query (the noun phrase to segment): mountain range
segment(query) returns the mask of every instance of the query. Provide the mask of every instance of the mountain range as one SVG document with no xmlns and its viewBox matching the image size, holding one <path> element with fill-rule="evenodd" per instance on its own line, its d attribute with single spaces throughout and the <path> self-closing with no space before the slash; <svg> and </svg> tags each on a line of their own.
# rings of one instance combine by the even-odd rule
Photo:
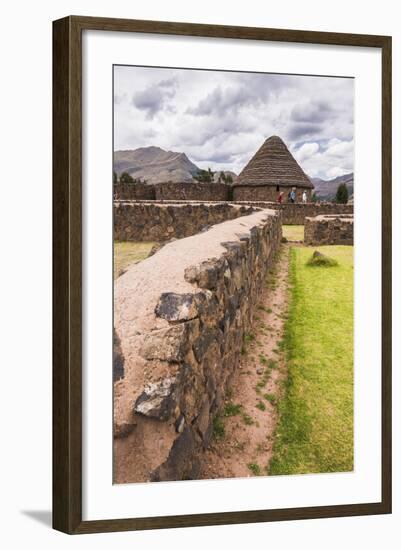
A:
<svg viewBox="0 0 401 550">
<path fill-rule="evenodd" d="M 185 153 L 181 153 L 172 151 L 166 151 L 161 148 L 154 146 L 150 146 L 131 150 L 122 150 L 114 152 L 114 171 L 119 175 L 123 172 L 127 172 L 134 178 L 144 180 L 150 184 L 164 182 L 194 182 L 194 176 L 200 168 L 190 160 Z M 330 180 L 326 180 L 319 178 L 310 178 L 315 186 L 315 192 L 319 199 L 328 200 L 332 200 L 335 196 L 339 184 L 346 183 L 350 197 L 353 195 L 353 172 Z M 225 170 L 224 173 L 232 176 L 234 184 L 238 176 L 233 171 Z M 214 173 L 214 181 L 218 181 L 219 172 Z"/>
<path fill-rule="evenodd" d="M 330 180 L 326 180 L 318 178 L 310 178 L 315 187 L 314 191 L 319 199 L 327 200 L 331 200 L 335 197 L 337 189 L 340 184 L 345 183 L 347 187 L 350 199 L 353 195 L 354 179 L 354 173 L 349 173 L 344 175 L 334 178 Z"/>
<path fill-rule="evenodd" d="M 122 150 L 114 152 L 114 170 L 118 176 L 123 172 L 127 172 L 134 178 L 144 180 L 150 184 L 165 182 L 194 182 L 194 175 L 198 172 L 199 167 L 189 160 L 185 153 L 181 153 L 172 151 L 166 151 L 158 147 L 152 146 L 147 147 L 143 147 L 133 150 Z M 237 177 L 236 174 L 228 169 L 224 171 L 226 176 L 231 175 L 234 182 Z M 214 181 L 218 181 L 220 171 L 214 174 Z"/>
<path fill-rule="evenodd" d="M 123 172 L 128 172 L 133 178 L 145 180 L 149 183 L 155 183 L 171 181 L 176 182 L 189 182 L 193 181 L 193 175 L 198 171 L 198 167 L 188 159 L 185 153 L 166 151 L 158 147 L 151 146 L 149 147 L 143 147 L 133 150 L 116 151 L 114 154 L 114 171 L 119 175 Z"/>
</svg>

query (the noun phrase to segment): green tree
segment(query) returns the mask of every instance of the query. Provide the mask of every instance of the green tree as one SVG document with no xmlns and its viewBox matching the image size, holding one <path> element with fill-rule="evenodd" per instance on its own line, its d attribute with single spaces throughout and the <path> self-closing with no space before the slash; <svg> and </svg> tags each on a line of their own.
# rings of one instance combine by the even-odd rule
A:
<svg viewBox="0 0 401 550">
<path fill-rule="evenodd" d="M 134 179 L 126 172 L 122 172 L 120 176 L 120 182 L 123 183 L 134 183 Z"/>
<path fill-rule="evenodd" d="M 115 185 L 118 181 L 117 173 L 114 170 L 113 172 L 113 182 Z"/>
<path fill-rule="evenodd" d="M 335 199 L 337 203 L 346 204 L 348 201 L 348 191 L 347 187 L 345 183 L 343 183 L 338 186 Z"/>
<path fill-rule="evenodd" d="M 315 203 L 318 202 L 318 198 L 315 192 L 313 192 L 311 199 L 311 201 Z"/>
<path fill-rule="evenodd" d="M 232 174 L 228 174 L 226 177 L 225 183 L 226 182 L 227 184 L 231 184 L 233 183 L 233 179 L 231 175 Z"/>
<path fill-rule="evenodd" d="M 203 170 L 201 169 L 193 176 L 195 180 L 199 182 L 200 183 L 209 183 L 213 182 L 214 172 L 213 173 L 209 167 L 208 170 Z"/>
</svg>

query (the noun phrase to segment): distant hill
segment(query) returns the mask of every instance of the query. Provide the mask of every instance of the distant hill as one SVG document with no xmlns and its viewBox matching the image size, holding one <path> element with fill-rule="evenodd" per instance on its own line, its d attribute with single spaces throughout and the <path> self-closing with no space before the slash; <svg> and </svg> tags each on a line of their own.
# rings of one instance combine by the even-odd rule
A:
<svg viewBox="0 0 401 550">
<path fill-rule="evenodd" d="M 133 178 L 145 180 L 150 184 L 165 182 L 194 182 L 193 176 L 198 172 L 199 167 L 189 160 L 185 153 L 166 151 L 158 147 L 152 146 L 139 148 L 134 150 L 122 150 L 114 152 L 114 170 L 118 176 L 123 172 L 128 172 Z M 233 182 L 236 180 L 237 176 L 233 171 L 225 170 L 225 175 L 231 175 Z M 218 181 L 219 172 L 214 173 L 214 181 Z"/>
<path fill-rule="evenodd" d="M 354 173 L 349 173 L 329 180 L 325 180 L 318 178 L 310 178 L 315 187 L 315 193 L 319 199 L 328 200 L 333 200 L 335 197 L 337 189 L 340 184 L 345 183 L 348 189 L 350 199 L 353 194 L 354 180 Z"/>
<path fill-rule="evenodd" d="M 189 182 L 193 181 L 192 175 L 196 173 L 199 168 L 189 160 L 185 153 L 166 151 L 158 147 L 151 146 L 149 147 L 144 147 L 133 150 L 128 150 L 116 151 L 114 154 L 114 171 L 119 175 L 123 172 L 127 172 L 134 178 L 144 179 L 149 183 L 155 183 L 171 181 L 176 182 Z"/>
</svg>

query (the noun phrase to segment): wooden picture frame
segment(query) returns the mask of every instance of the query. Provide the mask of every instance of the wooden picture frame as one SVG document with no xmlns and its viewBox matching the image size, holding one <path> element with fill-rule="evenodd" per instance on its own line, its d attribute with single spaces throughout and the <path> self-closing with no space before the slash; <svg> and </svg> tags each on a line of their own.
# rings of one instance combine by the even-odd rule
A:
<svg viewBox="0 0 401 550">
<path fill-rule="evenodd" d="M 391 513 L 391 37 L 381 36 L 259 28 L 71 16 L 53 22 L 53 310 L 53 528 L 71 534 L 229 524 L 380 514 Z M 141 517 L 126 519 L 82 520 L 82 271 L 82 246 L 81 165 L 82 91 L 81 83 L 82 61 L 82 45 L 81 38 L 83 30 L 122 31 L 132 33 L 149 33 L 188 36 L 229 38 L 329 45 L 344 45 L 381 49 L 382 59 L 382 338 L 382 496 L 380 501 L 371 503 L 268 510 L 261 510 L 160 517 Z"/>
</svg>

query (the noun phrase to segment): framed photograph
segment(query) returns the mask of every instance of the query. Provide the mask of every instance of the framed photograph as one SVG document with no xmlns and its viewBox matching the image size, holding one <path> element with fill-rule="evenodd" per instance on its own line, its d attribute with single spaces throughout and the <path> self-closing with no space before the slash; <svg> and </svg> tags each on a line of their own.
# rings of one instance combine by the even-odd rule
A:
<svg viewBox="0 0 401 550">
<path fill-rule="evenodd" d="M 71 534 L 391 513 L 391 37 L 71 16 L 53 22 L 53 346 L 53 528 Z"/>
</svg>

